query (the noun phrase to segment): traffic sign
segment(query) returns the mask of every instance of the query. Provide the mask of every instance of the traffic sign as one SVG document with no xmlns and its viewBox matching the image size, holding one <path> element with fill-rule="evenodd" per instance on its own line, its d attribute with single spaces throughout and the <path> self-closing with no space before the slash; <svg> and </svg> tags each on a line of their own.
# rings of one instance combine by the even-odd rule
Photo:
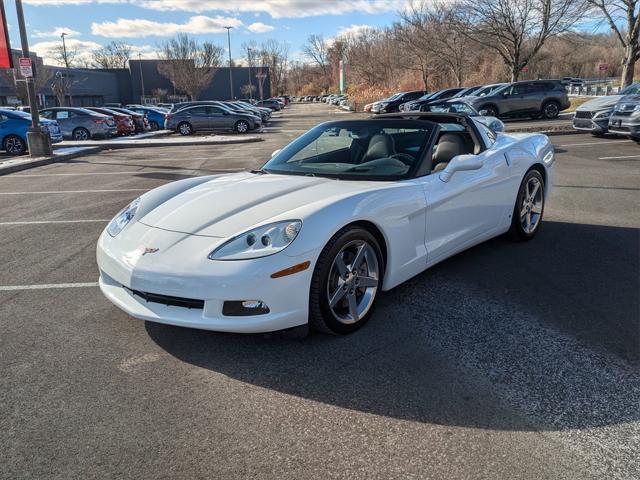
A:
<svg viewBox="0 0 640 480">
<path fill-rule="evenodd" d="M 521 70 L 522 73 L 527 73 L 529 72 L 529 68 L 526 66 L 524 66 Z"/>
<path fill-rule="evenodd" d="M 32 59 L 28 58 L 19 58 L 19 66 L 20 72 L 23 77 L 28 78 L 33 77 Z"/>
<path fill-rule="evenodd" d="M 599 66 L 599 71 L 607 71 L 608 69 L 609 64 L 607 63 L 600 63 Z"/>
</svg>

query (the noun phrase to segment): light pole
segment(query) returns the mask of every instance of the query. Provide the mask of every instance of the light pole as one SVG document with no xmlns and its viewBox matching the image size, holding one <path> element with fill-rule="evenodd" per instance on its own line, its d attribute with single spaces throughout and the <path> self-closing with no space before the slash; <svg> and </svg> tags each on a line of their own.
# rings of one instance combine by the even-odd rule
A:
<svg viewBox="0 0 640 480">
<path fill-rule="evenodd" d="M 66 32 L 62 32 L 60 36 L 61 36 L 63 48 L 63 60 L 67 69 L 69 68 L 69 64 L 67 54 L 66 47 L 65 38 L 68 34 Z"/>
<path fill-rule="evenodd" d="M 248 59 L 249 87 L 249 92 L 250 100 L 252 100 L 252 80 L 251 69 L 252 61 L 251 52 L 252 52 L 251 48 L 247 48 Z"/>
<path fill-rule="evenodd" d="M 232 66 L 231 50 L 230 35 L 230 30 L 234 27 L 228 26 L 227 26 L 223 28 L 227 29 L 228 37 L 228 42 L 229 64 L 229 70 L 230 88 L 230 92 L 231 96 L 230 100 L 234 99 L 233 87 Z"/>
<path fill-rule="evenodd" d="M 30 157 L 48 156 L 52 155 L 52 151 L 51 140 L 49 134 L 41 129 L 39 123 L 39 116 L 36 93 L 33 78 L 25 78 L 27 89 L 32 124 L 27 133 L 27 140 Z M 31 58 L 30 55 L 23 11 L 22 0 L 16 0 L 16 6 L 18 25 L 20 33 L 22 52 L 22 58 Z"/>
<path fill-rule="evenodd" d="M 142 62 L 141 53 L 138 54 L 139 58 L 139 70 L 141 82 L 141 99 L 140 97 L 141 104 L 144 104 L 144 99 L 143 101 L 144 93 L 144 82 L 142 66 Z"/>
</svg>

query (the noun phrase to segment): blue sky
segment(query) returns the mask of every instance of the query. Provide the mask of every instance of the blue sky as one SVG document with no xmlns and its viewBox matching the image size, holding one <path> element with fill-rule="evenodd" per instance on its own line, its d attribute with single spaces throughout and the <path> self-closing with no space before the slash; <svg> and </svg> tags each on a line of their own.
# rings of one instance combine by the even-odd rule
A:
<svg viewBox="0 0 640 480">
<path fill-rule="evenodd" d="M 59 34 L 63 31 L 70 34 L 66 39 L 68 46 L 78 49 L 82 55 L 90 55 L 91 49 L 114 40 L 126 42 L 146 57 L 153 57 L 157 44 L 179 32 L 184 32 L 203 40 L 209 40 L 226 47 L 227 43 L 225 25 L 235 26 L 232 32 L 232 57 L 242 57 L 241 43 L 253 39 L 259 42 L 272 38 L 287 42 L 293 57 L 300 57 L 301 48 L 309 34 L 316 33 L 330 38 L 348 29 L 386 25 L 393 22 L 405 0 L 147 0 L 23 0 L 31 49 L 47 59 L 51 58 L 53 48 L 61 42 Z M 20 48 L 14 2 L 5 2 L 12 47 Z"/>
</svg>

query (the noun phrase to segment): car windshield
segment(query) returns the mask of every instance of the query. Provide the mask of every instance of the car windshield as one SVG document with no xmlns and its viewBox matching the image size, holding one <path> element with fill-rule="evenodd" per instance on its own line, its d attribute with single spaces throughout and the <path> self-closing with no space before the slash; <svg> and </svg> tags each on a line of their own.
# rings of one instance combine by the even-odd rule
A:
<svg viewBox="0 0 640 480">
<path fill-rule="evenodd" d="M 13 115 L 13 116 L 22 118 L 27 120 L 31 120 L 31 115 L 22 111 L 14 111 L 12 110 L 8 112 L 10 114 L 8 115 Z"/>
<path fill-rule="evenodd" d="M 487 95 L 492 94 L 510 85 L 506 84 L 499 84 L 497 85 L 491 85 L 483 87 L 477 90 L 473 95 L 482 97 Z"/>
<path fill-rule="evenodd" d="M 620 93 L 621 95 L 625 95 L 640 94 L 640 83 L 634 83 L 623 89 Z"/>
<path fill-rule="evenodd" d="M 424 151 L 435 128 L 435 123 L 422 120 L 381 120 L 331 122 L 315 127 L 287 146 L 264 165 L 263 170 L 270 173 L 322 176 L 358 180 L 390 180 L 408 177 L 418 167 Z"/>
</svg>

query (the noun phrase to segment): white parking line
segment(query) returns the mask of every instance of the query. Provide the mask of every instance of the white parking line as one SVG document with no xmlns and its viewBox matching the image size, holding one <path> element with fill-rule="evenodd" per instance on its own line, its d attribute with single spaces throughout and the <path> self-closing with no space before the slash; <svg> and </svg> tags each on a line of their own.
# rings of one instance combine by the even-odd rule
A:
<svg viewBox="0 0 640 480">
<path fill-rule="evenodd" d="M 82 288 L 97 287 L 99 282 L 89 282 L 87 283 L 71 283 L 49 284 L 21 285 L 0 286 L 0 291 L 13 291 L 36 290 L 59 289 L 68 288 Z"/>
<path fill-rule="evenodd" d="M 599 160 L 609 160 L 618 159 L 635 158 L 639 158 L 640 156 L 640 154 L 636 154 L 638 155 L 631 155 L 619 156 L 599 157 Z"/>
<path fill-rule="evenodd" d="M 111 221 L 108 219 L 89 219 L 85 220 L 67 220 L 33 221 L 18 221 L 0 222 L 0 226 L 21 225 L 59 224 L 89 223 L 105 223 Z"/>
<path fill-rule="evenodd" d="M 0 192 L 0 195 L 31 195 L 35 194 L 39 195 L 46 194 L 64 194 L 105 193 L 133 192 L 145 192 L 150 190 L 148 189 L 105 189 L 103 190 L 79 190 L 57 191 L 46 191 L 24 192 Z"/>
<path fill-rule="evenodd" d="M 618 144 L 631 143 L 631 141 L 625 140 L 618 140 L 616 141 L 611 141 L 589 142 L 585 143 L 563 144 L 554 144 L 555 146 L 562 147 L 585 146 L 601 145 L 606 144 Z"/>
</svg>

